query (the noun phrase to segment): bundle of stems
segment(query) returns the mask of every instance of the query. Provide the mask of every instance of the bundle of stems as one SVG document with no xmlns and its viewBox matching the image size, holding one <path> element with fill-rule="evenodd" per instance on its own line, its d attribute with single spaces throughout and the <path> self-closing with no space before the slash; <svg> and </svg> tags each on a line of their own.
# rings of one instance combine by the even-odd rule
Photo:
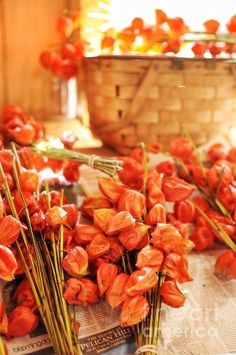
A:
<svg viewBox="0 0 236 355">
<path fill-rule="evenodd" d="M 6 351 L 5 350 L 4 342 L 3 341 L 2 336 L 0 336 L 0 355 L 7 355 Z"/>
<path fill-rule="evenodd" d="M 121 162 L 114 158 L 104 157 L 93 155 L 89 155 L 78 152 L 78 151 L 66 149 L 60 146 L 59 147 L 54 145 L 53 142 L 47 141 L 42 141 L 35 144 L 30 148 L 36 153 L 50 158 L 62 160 L 69 160 L 79 162 L 79 163 L 88 165 L 109 175 L 114 176 L 121 168 Z"/>
<path fill-rule="evenodd" d="M 13 146 L 13 158 L 12 160 L 13 172 L 16 188 L 20 195 L 26 218 L 27 233 L 21 225 L 21 240 L 16 242 L 16 247 L 25 271 L 26 276 L 30 283 L 37 307 L 53 347 L 56 354 L 61 355 L 75 355 L 82 354 L 80 348 L 78 340 L 78 334 L 76 330 L 76 324 L 69 307 L 66 303 L 63 296 L 64 282 L 64 273 L 61 265 L 63 257 L 63 226 L 59 230 L 59 234 L 57 239 L 53 230 L 50 231 L 50 241 L 47 242 L 42 235 L 33 231 L 30 219 L 29 211 L 20 186 L 18 175 L 22 169 L 16 148 L 17 147 Z M 12 215 L 20 222 L 20 218 L 15 206 L 14 202 L 2 165 L 0 165 L 0 176 L 3 182 L 3 186 L 6 198 L 11 210 Z M 48 208 L 50 208 L 49 190 L 46 187 Z M 21 245 L 27 250 L 27 258 L 23 255 Z M 33 250 L 29 247 L 33 245 Z"/>
<path fill-rule="evenodd" d="M 184 41 L 195 42 L 193 41 L 212 42 L 222 42 L 231 44 L 235 44 L 236 42 L 236 38 L 235 34 L 231 33 L 216 33 L 200 31 L 190 31 L 184 35 L 183 38 Z"/>
</svg>

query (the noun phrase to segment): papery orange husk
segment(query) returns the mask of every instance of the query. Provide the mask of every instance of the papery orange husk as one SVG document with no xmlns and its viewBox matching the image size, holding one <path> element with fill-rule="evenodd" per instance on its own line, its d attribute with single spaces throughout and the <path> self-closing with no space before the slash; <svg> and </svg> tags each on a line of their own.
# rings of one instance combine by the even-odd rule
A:
<svg viewBox="0 0 236 355">
<path fill-rule="evenodd" d="M 8 325 L 8 319 L 5 309 L 4 305 L 2 301 L 0 301 L 0 334 L 5 334 L 7 333 Z"/>
<path fill-rule="evenodd" d="M 120 198 L 118 204 L 118 210 L 121 211 L 128 211 L 134 218 L 138 219 L 142 217 L 145 211 L 145 196 L 139 192 L 134 190 L 128 189 L 123 192 L 123 193 Z"/>
<path fill-rule="evenodd" d="M 95 196 L 96 197 L 90 196 L 85 198 L 81 207 L 81 211 L 87 215 L 91 217 L 93 217 L 94 213 L 95 210 L 99 209 L 108 208 L 108 210 L 111 206 L 111 204 L 109 200 L 105 197 Z"/>
<path fill-rule="evenodd" d="M 14 293 L 14 297 L 13 297 L 17 305 L 19 305 L 27 307 L 31 309 L 36 309 L 36 302 L 31 288 L 25 288 L 25 289 L 18 293 L 17 298 Z"/>
<path fill-rule="evenodd" d="M 67 254 L 63 259 L 62 264 L 62 266 L 66 272 L 70 275 L 74 277 L 80 277 L 86 274 L 87 273 L 88 265 L 88 255 L 86 251 L 81 247 L 77 245 L 74 249 L 70 250 Z"/>
<path fill-rule="evenodd" d="M 125 187 L 124 185 L 118 182 L 117 182 L 111 178 L 102 177 L 98 179 L 98 185 L 100 190 L 103 194 L 105 196 L 111 201 L 114 203 L 118 203 L 119 200 L 121 195 L 124 191 Z"/>
<path fill-rule="evenodd" d="M 116 262 L 120 260 L 122 255 L 124 251 L 124 247 L 121 244 L 117 238 L 118 237 L 113 236 L 109 236 L 108 238 L 107 236 L 108 243 L 109 241 L 110 247 L 108 257 L 111 262 Z"/>
<path fill-rule="evenodd" d="M 97 274 L 97 283 L 100 293 L 100 295 L 103 295 L 104 293 L 113 282 L 116 276 L 118 271 L 118 267 L 116 265 L 109 263 L 103 263 L 98 267 Z"/>
<path fill-rule="evenodd" d="M 67 215 L 67 219 L 66 224 L 73 229 L 74 229 L 77 222 L 78 218 L 79 215 L 77 206 L 74 204 L 66 204 L 62 206 L 63 210 L 66 211 Z"/>
<path fill-rule="evenodd" d="M 158 281 L 158 277 L 157 275 L 152 269 L 148 268 L 144 268 L 141 270 L 139 270 L 132 272 L 126 284 L 126 292 L 128 296 L 134 297 L 138 295 L 140 295 L 148 291 L 156 285 Z"/>
<path fill-rule="evenodd" d="M 207 183 L 207 169 L 203 167 L 195 165 L 196 164 L 190 164 L 186 165 L 186 167 L 188 169 L 188 173 L 194 183 L 195 184 L 200 187 L 206 187 Z M 187 178 L 186 174 L 183 172 L 180 177 Z"/>
<path fill-rule="evenodd" d="M 195 208 L 191 202 L 187 201 L 179 201 L 181 202 L 176 202 L 174 208 L 175 214 L 178 220 L 183 223 L 191 223 L 194 221 L 195 217 Z"/>
<path fill-rule="evenodd" d="M 36 329 L 39 323 L 39 318 L 30 308 L 23 306 L 17 306 L 12 312 L 9 317 L 9 323 L 7 335 L 9 337 L 16 337 L 25 336 L 32 332 L 32 331 Z"/>
<path fill-rule="evenodd" d="M 112 219 L 117 213 L 118 212 L 114 209 L 110 209 L 104 208 L 102 209 L 98 209 L 94 211 L 94 225 L 99 228 L 105 233 L 107 233 L 110 222 Z"/>
<path fill-rule="evenodd" d="M 195 196 L 192 200 L 193 203 L 196 204 L 204 213 L 209 207 L 209 206 L 205 199 L 203 197 L 199 196 Z"/>
<path fill-rule="evenodd" d="M 171 254 L 167 255 L 164 261 L 163 268 L 165 274 L 172 279 L 173 279 L 181 283 L 187 282 L 192 280 L 192 279 L 188 273 L 186 258 L 184 258 L 184 256 L 174 253 L 169 253 Z"/>
<path fill-rule="evenodd" d="M 124 247 L 128 250 L 133 250 L 138 247 L 138 246 L 145 236 L 149 228 L 149 226 L 144 224 L 140 222 L 136 222 L 133 228 L 127 231 L 119 233 L 119 240 Z"/>
<path fill-rule="evenodd" d="M 125 211 L 121 211 L 123 212 L 118 212 L 110 221 L 109 226 L 108 224 L 107 234 L 111 235 L 126 231 L 131 229 L 135 224 L 135 220 L 132 215 L 129 212 Z"/>
<path fill-rule="evenodd" d="M 207 175 L 208 182 L 209 186 L 213 189 L 219 187 L 226 186 L 233 182 L 233 173 L 229 163 L 225 160 L 221 160 L 219 161 L 218 161 L 208 170 Z"/>
<path fill-rule="evenodd" d="M 218 193 L 218 197 L 228 211 L 232 211 L 235 209 L 236 197 L 236 188 L 235 183 L 233 183 L 219 189 Z"/>
<path fill-rule="evenodd" d="M 165 202 L 165 197 L 161 189 L 162 181 L 162 177 L 156 172 L 155 171 L 151 171 L 151 174 L 149 171 L 149 175 L 147 183 L 147 207 L 150 208 L 154 206 L 156 204 L 164 204 Z"/>
<path fill-rule="evenodd" d="M 190 239 L 193 241 L 195 250 L 197 251 L 201 251 L 213 246 L 214 244 L 214 235 L 208 226 L 200 226 L 200 227 L 196 227 L 193 231 L 190 236 Z"/>
<path fill-rule="evenodd" d="M 145 267 L 149 268 L 156 272 L 160 270 L 163 260 L 163 252 L 154 247 L 149 245 L 148 245 L 142 249 L 137 255 L 137 259 L 136 266 L 141 269 Z"/>
<path fill-rule="evenodd" d="M 193 148 L 189 140 L 181 137 L 176 137 L 171 141 L 170 148 L 170 152 L 172 155 L 182 159 L 184 162 L 189 161 L 189 159 L 191 156 L 193 152 Z"/>
<path fill-rule="evenodd" d="M 177 308 L 182 307 L 184 304 L 186 298 L 182 291 L 180 289 L 176 281 L 164 281 L 164 282 L 161 286 L 160 294 L 164 303 L 172 307 Z"/>
<path fill-rule="evenodd" d="M 101 233 L 100 229 L 99 229 L 93 225 L 83 224 L 77 224 L 75 228 L 75 233 L 74 238 L 77 244 L 78 243 L 79 245 L 83 245 L 88 243 L 92 241 L 95 236 Z"/>
<path fill-rule="evenodd" d="M 159 9 L 156 9 L 155 12 L 156 24 L 159 25 L 160 25 L 166 22 L 168 18 L 165 12 Z"/>
<path fill-rule="evenodd" d="M 29 170 L 23 171 L 19 176 L 19 182 L 22 190 L 32 192 L 32 193 L 35 192 L 39 184 L 39 176 L 37 172 L 35 170 L 31 169 Z"/>
<path fill-rule="evenodd" d="M 184 254 L 192 249 L 193 245 L 194 244 L 190 241 L 182 238 L 182 237 L 178 230 L 172 225 L 168 224 L 160 225 L 157 226 L 152 234 L 151 243 L 153 245 L 157 248 L 161 250 L 167 252 L 165 253 L 175 252 L 179 254 Z"/>
<path fill-rule="evenodd" d="M 38 231 L 40 232 L 44 230 L 46 226 L 46 220 L 44 212 L 42 210 L 38 210 L 40 211 L 36 212 L 30 216 L 30 219 L 32 227 L 34 231 Z"/>
<path fill-rule="evenodd" d="M 15 257 L 13 253 L 8 247 L 1 245 L 0 246 L 0 279 L 4 280 L 5 281 L 10 281 L 14 279 L 14 275 L 17 268 L 17 262 Z"/>
<path fill-rule="evenodd" d="M 9 246 L 15 242 L 18 238 L 20 233 L 20 224 L 15 218 L 10 215 L 7 216 L 0 219 L 0 244 L 2 245 Z"/>
<path fill-rule="evenodd" d="M 13 296 L 13 300 L 16 301 L 17 301 L 17 299 L 22 292 L 24 293 L 25 290 L 31 289 L 31 286 L 29 281 L 26 277 L 23 281 L 21 281 L 17 287 Z"/>
<path fill-rule="evenodd" d="M 184 180 L 176 177 L 164 177 L 162 186 L 162 190 L 164 194 L 167 201 L 174 202 L 185 200 L 190 197 L 193 192 L 195 189 L 195 187 Z"/>
<path fill-rule="evenodd" d="M 17 127 L 13 129 L 7 129 L 6 132 L 8 136 L 19 144 L 24 145 L 29 145 L 33 143 L 35 135 L 35 131 L 33 126 L 30 124 L 25 124 L 21 127 Z"/>
<path fill-rule="evenodd" d="M 138 296 L 131 298 L 133 297 L 127 297 L 123 304 L 120 318 L 121 326 L 123 327 L 127 327 L 132 326 L 139 323 L 146 318 L 149 312 L 150 308 L 147 300 L 144 296 L 138 295 Z"/>
<path fill-rule="evenodd" d="M 48 224 L 52 227 L 54 228 L 59 226 L 60 225 L 65 225 L 67 222 L 67 212 L 63 209 L 57 206 L 51 207 L 45 215 L 47 225 Z"/>
<path fill-rule="evenodd" d="M 210 20 L 205 21 L 203 25 L 204 25 L 206 32 L 216 33 L 218 31 L 220 24 L 217 20 L 213 19 L 208 19 Z"/>
<path fill-rule="evenodd" d="M 110 244 L 106 237 L 102 234 L 97 234 L 89 245 L 87 249 L 87 254 L 88 252 L 89 259 L 93 259 L 98 257 L 108 252 L 110 247 Z"/>
<path fill-rule="evenodd" d="M 49 199 L 51 207 L 58 206 L 62 205 L 61 204 L 61 199 L 62 201 L 62 203 L 65 204 L 67 203 L 67 199 L 66 196 L 63 195 L 63 199 L 61 192 L 55 190 L 51 190 L 53 191 L 50 191 L 49 196 L 48 195 L 46 192 L 46 191 L 41 192 L 39 196 L 38 203 L 40 207 L 43 211 L 45 214 L 48 210 L 48 199 Z"/>
<path fill-rule="evenodd" d="M 232 147 L 228 152 L 227 156 L 227 160 L 231 162 L 236 162 L 236 147 Z"/>
<path fill-rule="evenodd" d="M 113 309 L 117 307 L 121 304 L 122 304 L 126 297 L 127 297 L 126 290 L 126 284 L 130 276 L 124 273 L 120 273 L 120 274 L 116 276 L 114 280 L 107 290 L 106 293 L 106 300 L 107 302 Z"/>
<path fill-rule="evenodd" d="M 88 305 L 97 304 L 99 300 L 99 291 L 97 285 L 89 279 L 85 278 L 81 278 L 80 280 L 74 278 L 70 278 L 70 279 L 66 281 L 65 287 L 64 296 L 65 299 L 68 304 L 77 305 L 81 305 L 85 306 Z"/>
<path fill-rule="evenodd" d="M 236 278 L 236 254 L 231 250 L 226 250 L 218 256 L 215 265 L 215 274 L 220 277 L 229 276 Z"/>
<path fill-rule="evenodd" d="M 147 223 L 152 225 L 156 225 L 158 223 L 166 223 L 166 212 L 165 207 L 161 204 L 155 204 L 149 211 L 146 218 L 147 218 Z"/>
</svg>

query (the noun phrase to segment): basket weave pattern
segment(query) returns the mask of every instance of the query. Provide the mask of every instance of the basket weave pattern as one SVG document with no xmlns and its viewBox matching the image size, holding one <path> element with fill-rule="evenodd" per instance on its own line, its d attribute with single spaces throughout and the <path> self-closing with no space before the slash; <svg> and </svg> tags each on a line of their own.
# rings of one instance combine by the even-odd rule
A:
<svg viewBox="0 0 236 355">
<path fill-rule="evenodd" d="M 236 77 L 235 64 L 218 60 L 167 58 L 154 59 L 148 57 L 137 58 L 97 57 L 85 59 L 84 67 L 85 71 L 85 88 L 87 94 L 91 128 L 95 135 L 102 139 L 104 143 L 122 153 L 126 153 L 140 142 L 151 143 L 159 141 L 166 145 L 172 137 L 178 135 L 183 128 L 190 133 L 196 144 L 202 144 L 208 139 L 216 135 L 227 135 L 230 129 L 236 126 Z"/>
</svg>

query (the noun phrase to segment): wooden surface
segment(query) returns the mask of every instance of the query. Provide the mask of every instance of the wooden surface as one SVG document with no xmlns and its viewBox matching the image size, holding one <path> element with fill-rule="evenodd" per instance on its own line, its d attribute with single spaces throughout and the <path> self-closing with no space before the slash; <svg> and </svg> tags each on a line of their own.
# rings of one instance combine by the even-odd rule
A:
<svg viewBox="0 0 236 355">
<path fill-rule="evenodd" d="M 62 12 L 64 8 L 72 6 L 74 10 L 79 4 L 78 0 L 10 0 L 0 0 L 0 104 L 0 110 L 2 105 L 8 103 L 20 105 L 27 111 L 37 115 L 42 114 L 46 105 L 50 104 L 47 99 L 48 93 L 51 83 L 51 76 L 47 71 L 43 69 L 39 63 L 39 55 L 42 51 L 60 43 L 60 39 L 56 31 L 56 19 Z"/>
</svg>

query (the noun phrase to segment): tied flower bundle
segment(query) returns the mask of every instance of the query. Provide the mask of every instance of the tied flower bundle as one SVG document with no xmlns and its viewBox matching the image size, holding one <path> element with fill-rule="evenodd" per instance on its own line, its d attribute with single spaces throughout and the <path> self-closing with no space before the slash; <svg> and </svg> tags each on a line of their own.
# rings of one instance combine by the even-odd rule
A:
<svg viewBox="0 0 236 355">
<path fill-rule="evenodd" d="M 236 278 L 236 180 L 235 174 L 236 152 L 236 148 L 227 148 L 221 143 L 212 144 L 205 153 L 200 155 L 197 151 L 189 138 L 178 137 L 171 142 L 170 151 L 176 162 L 178 175 L 183 178 L 197 188 L 199 194 L 192 200 L 193 205 L 188 207 L 188 213 L 193 216 L 191 222 L 194 222 L 194 228 L 189 238 L 194 242 L 196 251 L 201 251 L 210 248 L 219 243 L 223 243 L 227 245 L 229 249 L 221 253 L 217 259 L 215 265 L 215 273 L 219 276 L 228 276 Z M 162 165 L 170 166 L 171 162 L 164 162 Z"/>
<path fill-rule="evenodd" d="M 37 171 L 24 169 L 21 164 L 15 147 L 13 146 L 12 151 L 8 151 L 9 159 L 5 164 L 0 163 L 1 188 L 0 215 L 0 280 L 9 281 L 16 277 L 26 276 L 19 284 L 12 298 L 16 305 L 11 312 L 7 313 L 2 302 L 0 304 L 0 333 L 10 337 L 24 336 L 37 328 L 39 322 L 43 322 L 56 353 L 63 355 L 81 354 L 78 339 L 78 332 L 79 324 L 74 318 L 63 296 L 64 290 L 64 273 L 61 266 L 65 246 L 70 237 L 70 233 L 66 233 L 77 220 L 78 212 L 76 206 L 67 204 L 62 192 L 45 190 L 40 192 L 39 177 Z M 6 174 L 11 176 L 10 184 Z M 2 341 L 1 348 L 6 347 Z"/>
<path fill-rule="evenodd" d="M 186 297 L 181 287 L 182 283 L 192 280 L 188 272 L 187 254 L 193 246 L 192 242 L 188 240 L 180 223 L 172 224 L 167 221 L 165 202 L 168 196 L 174 194 L 178 186 L 182 188 L 176 199 L 183 201 L 191 195 L 194 189 L 191 185 L 176 179 L 176 185 L 167 186 L 159 174 L 153 171 L 147 172 L 144 167 L 145 172 L 142 177 L 143 187 L 138 191 L 122 183 L 109 178 L 100 178 L 98 184 L 103 196 L 89 196 L 85 198 L 81 208 L 82 214 L 88 219 L 90 223 L 77 224 L 74 233 L 71 245 L 62 263 L 64 269 L 71 277 L 66 281 L 64 296 L 68 304 L 85 305 L 97 303 L 100 298 L 104 298 L 111 308 L 121 308 L 120 323 L 122 327 L 133 327 L 138 348 L 137 352 L 149 354 L 157 351 L 160 322 L 160 312 L 162 302 L 173 307 L 182 307 Z"/>
</svg>

